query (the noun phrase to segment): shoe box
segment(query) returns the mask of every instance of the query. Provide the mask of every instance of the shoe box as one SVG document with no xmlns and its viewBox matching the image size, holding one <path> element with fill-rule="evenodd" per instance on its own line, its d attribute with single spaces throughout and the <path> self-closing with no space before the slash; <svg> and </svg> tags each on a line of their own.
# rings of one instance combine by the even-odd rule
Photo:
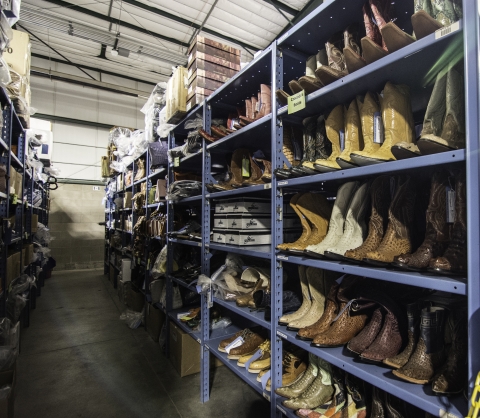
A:
<svg viewBox="0 0 480 418">
<path fill-rule="evenodd" d="M 186 113 L 187 91 L 187 87 L 185 84 L 185 78 L 187 75 L 187 69 L 183 67 L 179 66 L 175 70 L 172 76 L 167 82 L 166 99 L 166 118 L 168 123 L 175 124 L 179 122 L 183 118 Z"/>
<path fill-rule="evenodd" d="M 201 364 L 201 347 L 198 341 L 186 333 L 173 322 L 170 320 L 169 327 L 169 335 L 170 361 L 181 377 L 182 377 L 200 372 Z M 211 368 L 223 366 L 223 363 L 211 354 L 210 361 Z"/>
<path fill-rule="evenodd" d="M 153 304 L 147 303 L 145 308 L 145 317 L 146 331 L 154 341 L 158 341 L 162 327 L 163 327 L 166 319 L 165 313 L 160 309 L 154 306 Z"/>
<path fill-rule="evenodd" d="M 260 230 L 228 230 L 225 236 L 225 243 L 228 244 L 242 246 L 267 245 L 271 244 L 271 229 L 262 229 Z M 301 234 L 301 230 L 297 229 L 284 230 L 284 242 L 292 242 L 298 239 Z"/>
</svg>

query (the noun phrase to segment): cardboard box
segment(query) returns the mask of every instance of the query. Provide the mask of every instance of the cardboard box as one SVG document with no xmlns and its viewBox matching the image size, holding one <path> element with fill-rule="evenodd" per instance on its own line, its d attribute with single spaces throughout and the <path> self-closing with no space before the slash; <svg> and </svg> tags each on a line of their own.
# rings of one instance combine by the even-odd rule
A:
<svg viewBox="0 0 480 418">
<path fill-rule="evenodd" d="M 224 44 L 220 42 L 209 39 L 202 36 L 198 35 L 189 47 L 187 53 L 190 54 L 190 53 L 197 44 L 201 43 L 224 51 L 228 53 L 236 55 L 241 56 L 241 50 Z"/>
<path fill-rule="evenodd" d="M 271 215 L 261 215 L 241 214 L 227 215 L 227 229 L 248 230 L 267 229 L 271 229 Z"/>
<path fill-rule="evenodd" d="M 254 230 L 250 231 L 244 230 L 228 230 L 226 234 L 226 244 L 241 246 L 250 246 L 267 245 L 271 244 L 271 230 L 262 229 L 264 230 Z M 284 230 L 284 242 L 293 242 L 299 238 L 301 232 L 296 229 L 294 230 Z"/>
<path fill-rule="evenodd" d="M 240 63 L 236 63 L 214 56 L 203 53 L 197 52 L 193 60 L 187 65 L 190 70 L 191 66 L 194 70 L 197 68 L 206 69 L 208 68 L 203 68 L 206 63 L 210 63 L 218 67 L 223 67 L 227 69 L 230 69 L 236 72 L 240 71 L 241 68 Z M 217 70 L 216 72 L 221 72 Z"/>
<path fill-rule="evenodd" d="M 199 343 L 177 326 L 174 322 L 170 321 L 169 331 L 170 353 L 170 361 L 181 377 L 200 372 L 200 352 L 201 348 Z M 216 367 L 223 366 L 223 363 L 218 359 L 211 356 L 210 359 L 210 363 L 211 367 Z"/>
<path fill-rule="evenodd" d="M 233 205 L 233 209 L 229 212 L 238 213 L 246 213 L 267 214 L 271 214 L 271 202 L 269 199 L 257 198 L 237 198 L 235 199 L 231 199 L 229 205 Z"/>
<path fill-rule="evenodd" d="M 132 208 L 132 192 L 125 192 L 124 196 L 123 207 L 126 208 Z"/>
<path fill-rule="evenodd" d="M 190 64 L 195 58 L 199 54 L 204 54 L 208 56 L 216 57 L 233 63 L 239 65 L 241 58 L 240 54 L 235 52 L 230 52 L 231 50 L 240 51 L 235 49 L 228 46 L 226 50 L 223 44 L 215 42 L 215 44 L 221 46 L 219 47 L 197 41 L 189 47 L 188 56 L 188 63 Z"/>
<path fill-rule="evenodd" d="M 29 34 L 17 30 L 13 30 L 13 38 L 10 42 L 9 48 L 4 51 L 3 56 L 8 65 L 22 77 L 26 77 L 28 84 L 30 81 L 30 68 L 31 62 L 30 43 Z"/>
<path fill-rule="evenodd" d="M 218 81 L 213 80 L 203 77 L 195 77 L 189 85 L 187 91 L 187 100 L 192 97 L 194 93 L 199 93 L 204 94 L 201 89 L 205 89 L 212 92 L 221 87 L 225 83 Z"/>
<path fill-rule="evenodd" d="M 118 280 L 117 285 L 117 294 L 121 303 L 122 303 L 127 306 L 127 295 L 131 288 L 131 282 L 125 282 L 122 280 Z"/>
<path fill-rule="evenodd" d="M 15 389 L 16 383 L 16 368 L 15 366 L 10 370 L 0 372 L 0 387 L 7 385 L 11 385 L 11 390 L 7 398 L 0 400 L 0 418 L 14 418 Z"/>
<path fill-rule="evenodd" d="M 12 281 L 19 277 L 21 272 L 21 265 L 20 257 L 21 259 L 21 254 L 20 252 L 16 252 L 7 258 L 7 264 L 6 285 L 7 289 Z"/>
<path fill-rule="evenodd" d="M 28 245 L 24 245 L 22 251 L 22 262 L 24 266 L 28 266 L 32 261 L 31 261 L 33 257 L 33 244 L 26 244 Z"/>
<path fill-rule="evenodd" d="M 37 232 L 38 228 L 38 216 L 37 214 L 33 214 L 31 218 L 31 232 L 33 233 Z"/>
<path fill-rule="evenodd" d="M 175 123 L 181 120 L 186 113 L 187 91 L 186 81 L 187 69 L 183 67 L 179 66 L 175 70 L 172 76 L 168 81 L 167 85 L 166 100 L 166 117 L 168 123 Z"/>
<path fill-rule="evenodd" d="M 199 70 L 201 70 L 209 72 L 214 73 L 230 78 L 237 74 L 238 70 L 227 67 L 211 62 L 200 59 L 195 59 L 189 67 L 187 74 L 187 78 L 190 79 L 195 72 L 199 73 Z"/>
<path fill-rule="evenodd" d="M 212 242 L 222 244 L 226 244 L 226 239 L 228 231 L 224 230 L 219 230 L 213 229 L 212 240 Z"/>
<path fill-rule="evenodd" d="M 194 94 L 191 98 L 187 100 L 186 110 L 189 111 L 199 104 L 203 102 L 207 96 L 206 96 L 202 94 Z"/>
<path fill-rule="evenodd" d="M 21 173 L 17 172 L 16 171 L 15 178 L 15 184 L 14 182 L 15 193 L 20 199 L 23 195 L 22 193 L 23 187 L 23 176 Z"/>
<path fill-rule="evenodd" d="M 9 191 L 7 194 L 14 193 L 15 191 L 15 187 L 16 175 L 17 173 L 15 169 L 11 166 L 10 165 L 9 178 L 9 186 L 10 190 Z"/>
<path fill-rule="evenodd" d="M 188 80 L 188 84 L 191 85 L 197 77 L 198 78 L 207 79 L 222 83 L 223 84 L 227 82 L 231 77 L 217 73 L 200 69 L 196 69 L 195 71 L 187 73 L 189 74 Z"/>
<path fill-rule="evenodd" d="M 215 214 L 214 217 L 213 224 L 213 228 L 220 229 L 228 229 L 228 224 L 227 215 L 221 215 Z"/>
<path fill-rule="evenodd" d="M 147 302 L 146 307 L 145 318 L 146 324 L 146 328 L 147 332 L 155 342 L 159 340 L 160 333 L 165 322 L 166 316 L 162 310 Z"/>
</svg>

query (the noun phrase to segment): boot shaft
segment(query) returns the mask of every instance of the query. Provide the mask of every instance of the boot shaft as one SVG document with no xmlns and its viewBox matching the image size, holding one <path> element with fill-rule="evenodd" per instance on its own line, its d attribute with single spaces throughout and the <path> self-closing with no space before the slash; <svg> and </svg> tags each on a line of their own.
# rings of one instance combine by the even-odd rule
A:
<svg viewBox="0 0 480 418">
<path fill-rule="evenodd" d="M 338 105 L 331 111 L 325 122 L 327 138 L 331 142 L 332 146 L 332 156 L 338 156 L 341 151 L 340 136 L 344 134 L 344 105 Z"/>
<path fill-rule="evenodd" d="M 388 220 L 388 210 L 391 202 L 390 183 L 390 176 L 380 176 L 373 181 L 371 188 L 371 198 L 372 208 L 369 226 L 369 229 L 373 227 L 379 235 L 383 236 L 385 232 Z"/>
<path fill-rule="evenodd" d="M 376 102 L 375 97 L 376 96 L 369 92 L 364 96 L 366 97 L 357 96 L 357 104 L 360 116 L 361 125 L 363 137 L 363 141 L 364 145 L 363 150 L 365 152 L 373 152 L 377 150 L 380 146 L 380 144 L 374 143 L 374 122 L 375 114 L 380 112 L 380 108 L 378 103 Z"/>
<path fill-rule="evenodd" d="M 350 203 L 345 219 L 344 234 L 348 231 L 352 231 L 358 233 L 362 233 L 365 237 L 366 230 L 365 215 L 367 208 L 370 204 L 370 197 L 368 192 L 369 190 L 370 183 L 366 182 L 357 189 Z"/>
<path fill-rule="evenodd" d="M 447 75 L 446 73 L 438 73 L 433 90 L 428 103 L 425 116 L 421 136 L 428 135 L 440 136 L 444 119 L 446 108 L 446 97 Z"/>
<path fill-rule="evenodd" d="M 344 56 L 343 51 L 343 32 L 338 32 L 329 39 L 325 45 L 328 58 L 328 64 L 332 69 L 340 71 L 346 71 L 346 65 Z"/>
<path fill-rule="evenodd" d="M 317 120 L 316 130 L 315 145 L 315 152 L 314 161 L 318 159 L 327 159 L 332 152 L 332 146 L 331 142 L 327 140 L 326 130 L 325 123 L 325 119 L 323 115 L 320 115 Z"/>
<path fill-rule="evenodd" d="M 455 148 L 465 148 L 465 117 L 464 84 L 463 77 L 456 69 L 452 68 L 447 72 L 446 91 L 446 109 L 445 118 L 441 134 L 441 138 L 447 142 L 448 146 Z"/>
<path fill-rule="evenodd" d="M 407 314 L 408 326 L 408 330 L 412 332 L 415 336 L 418 335 L 420 322 L 421 306 L 422 305 L 418 302 L 414 302 L 414 303 L 407 304 L 406 308 Z"/>
<path fill-rule="evenodd" d="M 351 152 L 363 149 L 364 145 L 363 139 L 361 122 L 356 100 L 353 100 L 350 104 L 347 110 L 345 118 L 345 140 L 344 149 L 342 154 L 346 154 L 347 159 L 349 157 Z"/>
<path fill-rule="evenodd" d="M 440 307 L 429 307 L 423 309 L 421 313 L 420 332 L 420 336 L 424 341 L 426 349 L 426 354 L 431 354 L 439 352 L 444 348 L 444 331 L 445 309 Z"/>
<path fill-rule="evenodd" d="M 398 184 L 395 195 L 389 210 L 389 220 L 391 225 L 399 238 L 410 238 L 410 228 L 412 223 L 415 198 L 416 191 L 411 185 L 412 182 L 410 176 L 400 176 L 396 179 Z"/>
<path fill-rule="evenodd" d="M 330 228 L 335 228 L 339 229 L 339 234 L 343 234 L 343 231 L 345 218 L 350 202 L 359 186 L 359 182 L 349 182 L 342 185 L 338 190 L 336 197 L 335 203 L 333 207 L 331 216 L 330 221 L 329 230 L 330 232 Z"/>
<path fill-rule="evenodd" d="M 302 161 L 314 161 L 315 151 L 315 146 L 316 124 L 316 117 L 310 117 L 303 120 L 303 148 L 304 152 Z"/>
</svg>

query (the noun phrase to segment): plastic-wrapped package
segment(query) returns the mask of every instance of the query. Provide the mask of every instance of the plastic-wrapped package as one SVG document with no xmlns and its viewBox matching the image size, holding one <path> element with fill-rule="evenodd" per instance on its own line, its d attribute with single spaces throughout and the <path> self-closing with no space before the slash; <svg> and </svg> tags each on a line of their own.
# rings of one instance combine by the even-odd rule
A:
<svg viewBox="0 0 480 418">
<path fill-rule="evenodd" d="M 159 278 L 161 279 L 156 279 L 150 282 L 150 285 L 149 285 L 152 302 L 153 304 L 161 302 L 160 301 L 162 292 L 165 286 L 165 279 L 163 278 Z"/>
<path fill-rule="evenodd" d="M 157 134 L 160 138 L 167 138 L 170 131 L 177 125 L 171 124 L 160 124 L 156 130 Z"/>
<path fill-rule="evenodd" d="M 167 246 L 165 245 L 160 252 L 157 257 L 152 267 L 151 272 L 152 277 L 155 279 L 165 274 L 166 273 L 167 251 Z"/>
<path fill-rule="evenodd" d="M 172 183 L 168 188 L 166 200 L 175 202 L 183 199 L 188 197 L 200 195 L 202 192 L 202 183 L 198 181 L 186 180 L 180 180 Z"/>
<path fill-rule="evenodd" d="M 125 321 L 129 328 L 134 329 L 138 328 L 142 323 L 144 312 L 137 312 L 127 309 L 121 314 L 120 319 L 121 320 Z"/>
<path fill-rule="evenodd" d="M 220 329 L 224 329 L 228 327 L 228 326 L 232 324 L 232 320 L 228 317 L 224 317 L 216 319 L 215 319 L 211 321 L 210 328 L 211 330 Z"/>
<path fill-rule="evenodd" d="M 44 168 L 44 172 L 52 176 L 58 177 L 60 175 L 61 171 L 61 170 L 57 168 L 52 165 L 49 166 L 51 167 L 46 167 Z"/>
<path fill-rule="evenodd" d="M 46 226 L 39 222 L 38 225 L 37 231 L 34 235 L 34 239 L 38 242 L 42 244 L 49 244 L 53 238 L 51 237 L 49 228 L 46 227 Z"/>
<path fill-rule="evenodd" d="M 116 141 L 119 137 L 124 136 L 129 137 L 131 134 L 131 130 L 128 128 L 121 127 L 117 127 L 113 129 L 112 129 L 109 134 L 109 144 L 116 144 Z"/>
<path fill-rule="evenodd" d="M 10 319 L 12 323 L 16 324 L 20 317 L 21 313 L 27 302 L 27 298 L 20 294 L 9 294 L 6 305 L 7 317 Z"/>
<path fill-rule="evenodd" d="M 148 146 L 148 142 L 146 138 L 145 131 L 141 130 L 137 130 L 132 133 L 132 151 L 130 155 L 135 159 L 139 157 L 147 150 Z"/>
<path fill-rule="evenodd" d="M 1 58 L 0 56 L 0 83 L 2 87 L 6 88 L 12 81 L 8 65 L 2 56 Z"/>
<path fill-rule="evenodd" d="M 180 309 L 183 305 L 180 290 L 178 286 L 174 286 L 173 288 L 172 286 L 172 309 Z M 166 307 L 166 285 L 162 290 L 162 291 L 159 304 L 160 303 L 162 306 Z"/>
<path fill-rule="evenodd" d="M 191 119 L 185 122 L 184 127 L 185 130 L 192 130 L 192 129 L 196 130 L 200 128 L 203 128 L 203 118 L 201 114 L 199 113 L 197 113 L 195 119 Z"/>
</svg>

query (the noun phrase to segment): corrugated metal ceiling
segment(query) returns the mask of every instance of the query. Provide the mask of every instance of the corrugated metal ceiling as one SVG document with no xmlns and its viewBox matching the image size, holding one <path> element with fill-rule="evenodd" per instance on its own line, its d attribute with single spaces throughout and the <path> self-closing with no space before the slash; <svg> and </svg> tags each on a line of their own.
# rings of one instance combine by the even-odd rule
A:
<svg viewBox="0 0 480 418">
<path fill-rule="evenodd" d="M 23 0 L 19 28 L 31 32 L 33 56 L 62 61 L 69 60 L 77 64 L 117 73 L 154 83 L 168 79 L 173 65 L 186 65 L 187 47 L 200 28 L 202 35 L 242 49 L 242 62 L 249 62 L 256 51 L 266 48 L 275 38 L 311 1 L 305 0 L 122 0 Z M 121 53 L 115 56 L 111 52 L 116 45 Z M 50 49 L 47 44 L 59 52 L 62 56 Z"/>
</svg>

